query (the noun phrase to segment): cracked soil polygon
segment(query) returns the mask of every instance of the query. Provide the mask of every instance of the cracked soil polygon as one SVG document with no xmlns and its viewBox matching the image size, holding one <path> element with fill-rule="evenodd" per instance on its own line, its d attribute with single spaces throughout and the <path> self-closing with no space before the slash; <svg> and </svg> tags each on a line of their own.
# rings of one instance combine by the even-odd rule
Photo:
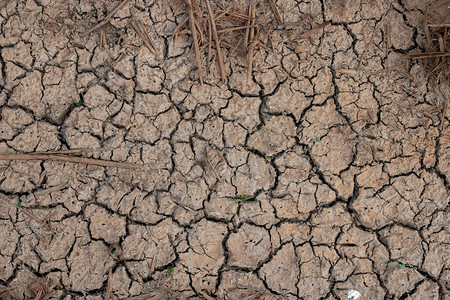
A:
<svg viewBox="0 0 450 300">
<path fill-rule="evenodd" d="M 138 170 L 49 161 L 0 161 L 0 295 L 3 288 L 11 288 L 17 299 L 34 299 L 33 285 L 43 279 L 52 281 L 54 299 L 104 299 L 110 283 L 113 300 L 145 296 L 166 299 L 347 299 L 348 290 L 358 290 L 364 299 L 450 299 L 450 228 L 449 224 L 450 176 L 450 108 L 441 115 L 437 105 L 441 99 L 428 79 L 427 64 L 419 60 L 406 62 L 404 55 L 426 51 L 423 17 L 428 6 L 439 1 L 336 0 L 275 0 L 286 24 L 295 24 L 294 29 L 276 27 L 267 43 L 254 52 L 252 73 L 247 84 L 247 64 L 239 49 L 223 48 L 227 82 L 219 85 L 217 57 L 214 49 L 207 64 L 207 47 L 202 48 L 204 66 L 209 65 L 204 85 L 199 84 L 190 32 L 174 40 L 172 33 L 186 18 L 183 1 L 132 1 L 114 15 L 106 25 L 88 35 L 82 35 L 106 17 L 121 1 L 56 0 L 0 1 L 0 154 L 24 153 L 85 148 L 91 158 L 141 164 Z M 155 43 L 157 55 L 150 53 L 130 24 L 131 15 L 142 21 Z M 329 20 L 330 24 L 304 40 L 295 41 L 295 37 Z M 262 1 L 269 21 L 273 14 L 267 1 Z"/>
</svg>

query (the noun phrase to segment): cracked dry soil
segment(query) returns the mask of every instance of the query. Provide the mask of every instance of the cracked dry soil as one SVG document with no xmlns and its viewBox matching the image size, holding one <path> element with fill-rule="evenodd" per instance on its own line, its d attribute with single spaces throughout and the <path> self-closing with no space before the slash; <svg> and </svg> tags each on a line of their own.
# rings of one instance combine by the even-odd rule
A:
<svg viewBox="0 0 450 300">
<path fill-rule="evenodd" d="M 80 0 L 0 0 L 0 154 L 85 148 L 96 149 L 90 157 L 141 164 L 143 168 L 134 170 L 49 161 L 0 161 L 0 285 L 11 288 L 18 299 L 34 298 L 33 285 L 44 280 L 53 283 L 53 299 L 104 299 L 109 286 L 113 298 L 201 299 L 346 299 L 350 289 L 359 291 L 364 299 L 450 299 L 449 183 L 450 175 L 449 113 L 441 121 L 432 104 L 437 96 L 428 85 L 426 68 L 420 60 L 405 66 L 404 54 L 424 51 L 422 21 L 429 1 L 287 0 L 276 1 L 287 23 L 313 17 L 298 30 L 305 31 L 328 20 L 331 24 L 296 46 L 284 40 L 283 30 L 272 33 L 276 52 L 257 49 L 251 82 L 247 85 L 244 59 L 225 50 L 228 83 L 219 84 L 217 62 L 211 60 L 211 71 L 204 85 L 200 87 L 190 37 L 184 34 L 175 46 L 171 33 L 186 17 L 184 10 L 164 1 L 136 0 L 117 12 L 105 28 L 106 45 L 101 45 L 98 31 L 85 37 L 81 35 L 100 21 L 120 2 Z M 127 23 L 134 12 L 150 29 L 156 44 L 156 56 L 150 53 Z M 360 73 L 346 73 L 341 70 L 354 69 L 362 60 Z M 391 29 L 389 50 L 385 46 L 388 22 Z M 255 197 L 246 201 L 234 201 L 247 196 Z M 14 207 L 20 200 L 23 210 Z"/>
</svg>

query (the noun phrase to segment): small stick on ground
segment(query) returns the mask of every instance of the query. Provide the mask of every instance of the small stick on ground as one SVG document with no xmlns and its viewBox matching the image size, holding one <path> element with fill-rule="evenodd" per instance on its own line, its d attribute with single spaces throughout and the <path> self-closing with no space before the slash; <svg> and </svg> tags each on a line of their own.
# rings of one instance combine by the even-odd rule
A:
<svg viewBox="0 0 450 300">
<path fill-rule="evenodd" d="M 41 151 L 34 152 L 32 153 L 33 155 L 42 154 L 53 154 L 57 155 L 72 154 L 77 154 L 86 155 L 87 152 L 92 152 L 97 150 L 94 149 L 71 149 L 67 150 L 61 150 L 49 151 L 45 152 Z"/>
<path fill-rule="evenodd" d="M 116 7 L 112 12 L 105 17 L 105 19 L 89 30 L 83 34 L 82 35 L 82 36 L 86 36 L 108 23 L 111 18 L 120 10 L 127 4 L 132 0 L 123 0 L 121 4 Z"/>
<path fill-rule="evenodd" d="M 244 29 L 250 29 L 250 26 L 238 26 L 236 27 L 231 27 L 223 29 L 216 31 L 219 33 L 226 33 L 234 31 L 236 31 Z"/>
<path fill-rule="evenodd" d="M 243 44 L 245 48 L 245 53 L 247 53 L 248 49 L 249 39 L 251 24 L 251 6 L 248 6 L 248 10 L 249 18 L 247 20 L 247 26 L 244 37 L 244 44 Z"/>
<path fill-rule="evenodd" d="M 150 274 L 153 274 L 155 270 L 156 266 L 156 253 L 155 253 L 152 259 L 151 269 L 150 270 Z"/>
<path fill-rule="evenodd" d="M 417 59 L 424 59 L 442 57 L 446 57 L 450 56 L 450 52 L 424 52 L 426 53 L 415 54 L 411 54 L 407 55 L 408 58 Z"/>
<path fill-rule="evenodd" d="M 123 59 L 124 55 L 123 51 L 121 54 L 120 52 L 120 54 L 113 64 L 112 67 L 113 68 Z"/>
<path fill-rule="evenodd" d="M 12 204 L 8 200 L 3 197 L 0 196 L 0 199 L 2 199 L 4 203 L 14 208 L 16 208 L 20 210 L 35 221 L 45 227 L 46 227 L 46 229 L 52 232 L 54 232 L 53 231 L 50 225 L 47 221 L 48 220 L 43 220 L 35 216 L 30 212 L 24 208 L 20 206 Z M 49 216 L 49 215 L 45 218 L 47 219 Z"/>
<path fill-rule="evenodd" d="M 328 21 L 319 25 L 314 28 L 313 28 L 307 32 L 297 37 L 296 40 L 304 40 L 308 38 L 320 30 L 331 24 L 329 21 Z"/>
<path fill-rule="evenodd" d="M 1 155 L 0 153 L 0 161 L 29 160 L 47 160 L 68 162 L 102 166 L 109 167 L 127 168 L 132 169 L 138 169 L 142 167 L 136 164 L 103 160 L 80 157 L 76 157 L 65 155 L 43 154 L 5 154 Z"/>
<path fill-rule="evenodd" d="M 106 46 L 106 34 L 104 30 L 102 29 L 100 33 L 100 44 L 101 48 L 105 48 Z"/>
<path fill-rule="evenodd" d="M 195 55 L 198 71 L 200 84 L 203 85 L 203 73 L 201 61 L 201 53 L 199 47 L 197 34 L 196 25 L 196 21 L 195 19 L 191 0 L 185 0 L 186 3 L 188 8 L 189 22 L 191 33 L 193 40 Z"/>
<path fill-rule="evenodd" d="M 275 16 L 277 21 L 279 25 L 283 24 L 283 20 L 280 12 L 274 0 L 268 0 L 270 6 Z"/>
<path fill-rule="evenodd" d="M 184 209 L 191 212 L 195 212 L 195 210 L 191 208 L 190 207 L 183 204 L 177 201 L 173 200 L 172 201 L 172 202 L 178 205 Z"/>
<path fill-rule="evenodd" d="M 226 82 L 226 75 L 221 48 L 220 43 L 219 37 L 217 31 L 216 25 L 213 12 L 209 0 L 206 0 L 207 7 L 210 19 L 212 32 L 215 42 L 217 53 L 218 59 L 221 78 L 222 82 Z"/>
<path fill-rule="evenodd" d="M 255 9 L 254 5 L 251 5 L 250 8 L 251 22 L 251 26 L 248 40 L 249 44 L 247 50 L 247 83 L 250 83 L 252 74 L 253 60 L 253 52 L 255 44 L 254 42 L 255 32 L 255 18 L 256 16 Z"/>
<path fill-rule="evenodd" d="M 207 65 L 206 69 L 207 75 L 208 76 L 210 72 L 210 67 L 209 63 L 211 59 L 212 55 L 212 32 L 211 21 L 212 20 L 208 19 L 208 53 L 207 62 L 206 60 Z"/>
<path fill-rule="evenodd" d="M 174 30 L 172 34 L 174 43 L 175 44 L 177 43 L 178 39 L 182 34 L 180 35 L 179 33 L 181 32 L 181 28 L 187 23 L 188 19 L 186 19 L 178 25 Z"/>
<path fill-rule="evenodd" d="M 111 299 L 112 289 L 113 276 L 112 269 L 110 269 L 109 272 L 108 276 L 107 291 L 105 296 L 105 300 L 109 300 Z"/>
<path fill-rule="evenodd" d="M 149 50 L 155 55 L 156 55 L 156 51 L 152 40 L 142 23 L 137 19 L 133 17 L 130 22 L 133 28 L 140 37 Z"/>
<path fill-rule="evenodd" d="M 219 181 L 221 181 L 221 178 L 216 170 L 212 164 L 212 163 L 209 158 L 207 150 L 205 152 L 205 160 L 212 170 Z"/>
</svg>

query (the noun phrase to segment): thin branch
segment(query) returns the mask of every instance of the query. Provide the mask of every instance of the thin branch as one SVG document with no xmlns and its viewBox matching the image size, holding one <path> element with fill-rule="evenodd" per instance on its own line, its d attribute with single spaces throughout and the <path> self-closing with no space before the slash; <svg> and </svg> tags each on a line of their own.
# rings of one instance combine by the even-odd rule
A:
<svg viewBox="0 0 450 300">
<path fill-rule="evenodd" d="M 138 169 L 142 167 L 136 164 L 103 160 L 80 157 L 75 157 L 66 155 L 44 154 L 0 154 L 0 160 L 8 161 L 19 160 L 47 160 L 68 162 L 102 166 L 109 167 L 127 168 L 132 169 Z"/>
<path fill-rule="evenodd" d="M 109 272 L 108 276 L 107 291 L 105 296 L 105 300 L 110 300 L 111 298 L 112 290 L 113 276 L 112 269 L 110 269 Z"/>
<path fill-rule="evenodd" d="M 251 22 L 251 26 L 248 40 L 249 44 L 247 50 L 247 83 L 249 83 L 250 82 L 253 69 L 253 54 L 255 43 L 255 39 L 254 41 L 255 35 L 255 18 L 256 16 L 255 9 L 254 5 L 251 5 L 250 8 Z"/>
<path fill-rule="evenodd" d="M 319 25 L 314 28 L 313 28 L 307 32 L 301 35 L 294 39 L 299 40 L 304 40 L 308 38 L 320 30 L 331 24 L 329 21 L 328 21 Z"/>
<path fill-rule="evenodd" d="M 210 19 L 212 32 L 215 42 L 218 58 L 220 73 L 222 82 L 226 82 L 226 74 L 224 65 L 223 60 L 219 37 L 217 31 L 216 25 L 213 12 L 209 0 L 206 0 L 206 2 Z"/>
<path fill-rule="evenodd" d="M 219 181 L 221 181 L 221 178 L 216 170 L 212 164 L 212 163 L 209 158 L 207 150 L 205 150 L 205 159 L 208 164 L 212 170 Z"/>
<path fill-rule="evenodd" d="M 408 54 L 407 56 L 408 58 L 417 59 L 424 59 L 438 57 L 445 57 L 450 56 L 450 52 L 443 52 L 445 53 L 439 52 L 424 52 L 426 53 L 414 54 Z"/>
<path fill-rule="evenodd" d="M 100 28 L 109 22 L 110 19 L 120 10 L 127 4 L 132 0 L 123 0 L 121 4 L 116 7 L 112 12 L 105 17 L 105 19 L 89 30 L 83 34 L 82 35 L 82 36 L 86 36 L 96 30 Z"/>
<path fill-rule="evenodd" d="M 270 6 L 272 10 L 275 15 L 277 21 L 279 25 L 283 24 L 283 20 L 280 12 L 274 0 L 268 0 Z"/>
<path fill-rule="evenodd" d="M 185 0 L 186 3 L 188 8 L 189 22 L 191 33 L 193 40 L 196 61 L 198 69 L 199 77 L 200 84 L 203 85 L 203 73 L 201 61 L 201 53 L 199 48 L 198 41 L 196 26 L 196 21 L 194 15 L 192 4 L 191 0 Z"/>
<path fill-rule="evenodd" d="M 133 28 L 136 32 L 141 38 L 149 50 L 156 56 L 156 52 L 153 41 L 147 31 L 143 25 L 137 18 L 133 17 L 130 22 Z"/>
</svg>

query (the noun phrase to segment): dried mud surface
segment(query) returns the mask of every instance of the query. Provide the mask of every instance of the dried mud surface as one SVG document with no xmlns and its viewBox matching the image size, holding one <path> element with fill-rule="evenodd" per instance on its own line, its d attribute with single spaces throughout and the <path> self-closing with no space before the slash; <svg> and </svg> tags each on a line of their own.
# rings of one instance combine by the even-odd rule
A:
<svg viewBox="0 0 450 300">
<path fill-rule="evenodd" d="M 90 157 L 142 164 L 140 171 L 48 161 L 0 162 L 0 207 L 0 284 L 12 288 L 21 299 L 35 296 L 29 287 L 40 278 L 54 282 L 54 299 L 104 299 L 109 281 L 114 299 L 148 294 L 166 299 L 346 299 L 349 288 L 360 292 L 364 299 L 450 299 L 449 183 L 450 175 L 449 113 L 442 124 L 432 104 L 437 97 L 427 83 L 425 65 L 415 61 L 406 67 L 403 54 L 423 51 L 424 34 L 421 28 L 427 1 L 362 1 L 277 0 L 286 22 L 295 22 L 312 15 L 311 21 L 298 29 L 301 33 L 327 20 L 330 25 L 296 47 L 283 39 L 283 31 L 274 32 L 276 54 L 260 48 L 255 54 L 252 82 L 247 86 L 245 63 L 241 57 L 227 57 L 227 84 L 219 84 L 217 62 L 211 62 L 211 72 L 204 86 L 200 87 L 190 37 L 186 34 L 174 45 L 171 34 L 187 15 L 163 1 L 137 0 L 117 13 L 105 29 L 107 40 L 105 47 L 100 46 L 98 31 L 85 37 L 81 34 L 102 20 L 120 2 L 79 0 L 13 0 L 0 3 L 0 153 L 30 152 L 82 148 L 101 149 Z M 132 12 L 149 26 L 158 48 L 156 57 L 148 51 L 128 24 Z M 45 222 L 39 222 L 14 207 L 21 200 L 23 208 Z M 386 53 L 386 23 L 391 26 L 391 47 Z M 344 74 L 341 69 L 355 69 L 363 57 L 360 73 Z M 401 66 L 400 72 L 384 72 L 388 66 Z M 255 198 L 240 202 L 234 200 L 251 196 Z M 122 60 L 113 64 L 122 52 Z"/>
</svg>

